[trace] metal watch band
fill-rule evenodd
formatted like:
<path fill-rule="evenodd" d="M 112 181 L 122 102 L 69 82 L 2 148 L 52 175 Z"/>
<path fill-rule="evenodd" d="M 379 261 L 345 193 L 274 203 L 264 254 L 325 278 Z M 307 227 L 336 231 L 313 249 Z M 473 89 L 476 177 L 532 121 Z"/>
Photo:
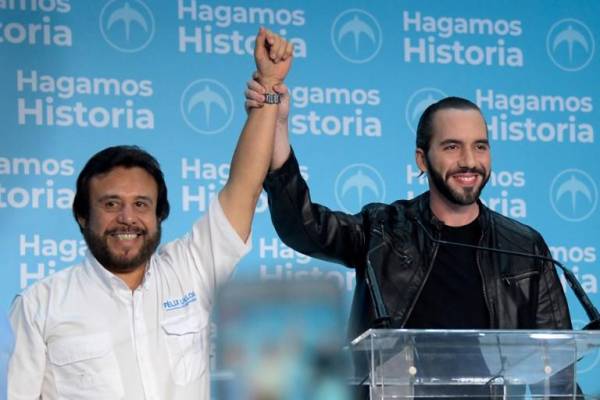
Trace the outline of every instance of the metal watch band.
<path fill-rule="evenodd" d="M 281 102 L 281 98 L 279 94 L 277 93 L 266 93 L 265 96 L 265 103 L 268 104 L 278 104 Z"/>

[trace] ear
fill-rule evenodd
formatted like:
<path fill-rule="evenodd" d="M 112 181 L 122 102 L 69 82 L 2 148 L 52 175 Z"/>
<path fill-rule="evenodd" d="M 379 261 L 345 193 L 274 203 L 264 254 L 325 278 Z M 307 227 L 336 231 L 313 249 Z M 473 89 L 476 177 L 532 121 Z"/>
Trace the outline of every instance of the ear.
<path fill-rule="evenodd" d="M 426 155 L 423 149 L 419 148 L 417 148 L 415 152 L 415 158 L 418 168 L 423 172 L 427 172 L 427 168 Z"/>
<path fill-rule="evenodd" d="M 77 216 L 77 221 L 80 227 L 80 229 L 82 229 L 86 228 L 87 222 L 83 217 L 79 216 Z"/>

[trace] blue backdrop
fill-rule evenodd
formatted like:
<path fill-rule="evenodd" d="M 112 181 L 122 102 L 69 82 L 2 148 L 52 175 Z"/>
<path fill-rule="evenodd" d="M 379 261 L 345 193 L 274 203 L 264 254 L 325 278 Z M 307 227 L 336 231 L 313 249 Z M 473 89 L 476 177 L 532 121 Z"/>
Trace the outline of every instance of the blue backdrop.
<path fill-rule="evenodd" d="M 558 1 L 360 1 L 147 1 L 0 0 L 0 255 L 0 307 L 6 310 L 15 293 L 46 276 L 78 261 L 86 248 L 70 212 L 76 176 L 88 157 L 105 146 L 125 143 L 143 146 L 160 160 L 167 178 L 172 214 L 163 226 L 165 241 L 185 233 L 225 182 L 234 145 L 244 120 L 243 89 L 254 67 L 251 55 L 256 31 L 263 24 L 294 42 L 296 58 L 288 80 L 294 104 L 290 124 L 292 141 L 312 189 L 314 199 L 333 208 L 355 212 L 366 202 L 412 197 L 427 188 L 414 163 L 414 130 L 421 111 L 430 103 L 448 94 L 470 98 L 481 107 L 489 124 L 494 173 L 482 197 L 488 206 L 540 230 L 550 245 L 553 256 L 573 270 L 596 305 L 600 303 L 598 289 L 597 248 L 600 244 L 598 217 L 599 148 L 594 135 L 600 121 L 596 96 L 600 81 L 600 62 L 595 48 L 600 32 L 600 3 L 588 0 Z M 309 276 L 336 281 L 350 296 L 355 281 L 353 271 L 298 254 L 281 243 L 271 227 L 265 196 L 261 196 L 254 225 L 252 253 L 240 263 L 237 274 L 268 280 L 294 280 Z M 600 392 L 600 384 L 591 378 L 600 355 L 595 355 L 584 366 L 581 378 L 588 390 Z M 568 292 L 575 325 L 580 328 L 587 318 Z"/>

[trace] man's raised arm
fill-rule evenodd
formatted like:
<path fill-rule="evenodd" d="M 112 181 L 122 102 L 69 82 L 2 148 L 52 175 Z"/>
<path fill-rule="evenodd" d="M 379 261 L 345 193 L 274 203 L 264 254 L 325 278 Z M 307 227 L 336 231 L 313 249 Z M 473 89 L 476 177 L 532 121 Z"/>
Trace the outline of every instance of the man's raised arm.
<path fill-rule="evenodd" d="M 268 170 L 272 156 L 277 113 L 277 104 L 266 104 L 265 106 L 251 110 L 239 139 L 233 156 L 229 178 L 226 184 L 219 194 L 219 200 L 226 216 L 240 237 L 245 241 L 250 234 L 251 224 L 257 201 L 262 188 L 262 184 Z M 257 77 L 267 92 L 274 93 L 273 87 L 282 83 L 288 72 L 291 65 L 293 46 L 280 37 L 261 27 L 257 36 L 254 54 L 257 70 Z"/>
<path fill-rule="evenodd" d="M 271 171 L 266 180 L 264 186 L 269 198 L 269 208 L 273 224 L 278 234 L 285 244 L 306 255 L 341 263 L 350 267 L 362 265 L 364 258 L 364 235 L 362 225 L 362 214 L 352 215 L 341 212 L 334 212 L 319 204 L 312 202 L 307 184 L 301 176 L 297 161 L 291 152 L 288 134 L 288 118 L 290 106 L 290 97 L 287 87 L 282 83 L 272 89 L 283 97 L 278 109 L 272 158 L 270 167 Z M 263 94 L 268 90 L 259 83 L 256 74 L 247 84 L 245 108 L 250 111 L 266 107 Z"/>
<path fill-rule="evenodd" d="M 272 157 L 270 167 L 271 171 L 277 170 L 288 160 L 291 150 L 288 134 L 288 123 L 290 108 L 290 98 L 288 90 L 285 84 L 281 83 L 273 87 L 274 92 L 278 93 L 281 97 L 281 103 L 279 104 L 276 121 L 275 134 Z M 245 108 L 249 112 L 257 108 L 262 108 L 264 105 L 264 96 L 267 91 L 259 82 L 259 77 L 257 72 L 247 83 Z"/>

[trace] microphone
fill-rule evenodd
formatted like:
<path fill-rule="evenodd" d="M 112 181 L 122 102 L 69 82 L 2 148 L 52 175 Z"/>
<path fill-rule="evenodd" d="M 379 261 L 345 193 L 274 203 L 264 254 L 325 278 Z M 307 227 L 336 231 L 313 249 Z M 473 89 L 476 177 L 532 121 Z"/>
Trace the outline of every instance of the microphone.
<path fill-rule="evenodd" d="M 370 260 L 370 256 L 373 251 L 379 249 L 383 244 L 382 242 L 380 245 L 376 246 L 367 252 L 366 259 L 366 267 L 365 282 L 370 293 L 374 308 L 375 316 L 375 320 L 372 325 L 376 328 L 390 328 L 391 320 L 382 296 L 379 283 Z"/>
<path fill-rule="evenodd" d="M 574 274 L 562 264 L 558 261 L 550 257 L 518 251 L 501 249 L 483 246 L 467 244 L 458 242 L 454 242 L 435 238 L 416 216 L 411 217 L 431 241 L 438 244 L 469 248 L 486 251 L 528 258 L 536 259 L 552 263 L 560 268 L 563 272 L 569 286 L 584 309 L 590 321 L 582 330 L 600 330 L 600 314 L 591 301 L 585 292 Z"/>

